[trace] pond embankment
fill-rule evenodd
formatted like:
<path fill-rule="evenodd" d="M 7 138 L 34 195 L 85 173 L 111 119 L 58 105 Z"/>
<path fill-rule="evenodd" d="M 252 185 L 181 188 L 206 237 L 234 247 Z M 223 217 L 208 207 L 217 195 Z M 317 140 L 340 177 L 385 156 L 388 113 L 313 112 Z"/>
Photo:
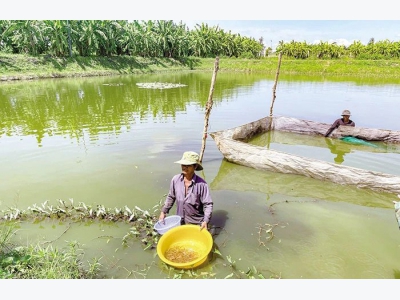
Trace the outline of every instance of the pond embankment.
<path fill-rule="evenodd" d="M 122 75 L 133 74 L 184 71 L 213 71 L 215 58 L 200 58 L 192 57 L 179 59 L 167 58 L 150 58 L 123 56 L 103 57 L 53 57 L 48 55 L 36 56 L 0 53 L 0 81 L 27 80 L 46 78 L 55 78 Z M 346 59 L 322 60 L 313 59 L 297 60 L 283 57 L 280 71 L 280 75 L 299 75 L 303 74 L 321 76 L 349 76 L 381 78 L 387 78 L 400 82 L 397 78 L 400 78 L 400 60 L 368 60 Z M 229 58 L 223 57 L 219 59 L 219 71 L 275 74 L 277 69 L 277 56 L 272 56 L 258 59 Z"/>

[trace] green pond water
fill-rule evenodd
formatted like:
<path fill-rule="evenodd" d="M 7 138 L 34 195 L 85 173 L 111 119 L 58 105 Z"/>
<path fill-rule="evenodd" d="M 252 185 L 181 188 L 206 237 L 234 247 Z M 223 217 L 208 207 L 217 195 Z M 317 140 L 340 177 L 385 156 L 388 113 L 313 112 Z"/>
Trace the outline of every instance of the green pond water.
<path fill-rule="evenodd" d="M 150 211 L 165 198 L 171 177 L 181 170 L 176 162 L 187 149 L 200 152 L 204 125 L 205 107 L 209 93 L 212 73 L 182 73 L 10 82 L 0 83 L 0 210 L 16 207 L 22 210 L 46 202 L 56 205 L 58 199 L 95 206 L 139 208 Z M 233 272 L 227 257 L 235 261 L 237 269 L 245 272 L 253 266 L 266 277 L 293 279 L 350 279 L 391 279 L 399 277 L 400 232 L 395 217 L 392 201 L 397 199 L 396 195 L 373 192 L 292 175 L 263 172 L 229 163 L 223 159 L 212 138 L 208 135 L 203 161 L 204 170 L 197 173 L 209 183 L 214 203 L 212 226 L 215 247 L 221 254 L 212 254 L 208 263 L 197 272 L 214 273 L 216 278 L 224 278 Z M 331 123 L 335 120 L 343 109 L 350 109 L 357 126 L 399 130 L 398 120 L 400 84 L 349 79 L 332 80 L 328 78 L 296 77 L 280 77 L 273 114 Z M 131 239 L 125 247 L 121 241 L 131 226 L 123 222 L 72 222 L 56 220 L 48 220 L 40 222 L 21 222 L 12 241 L 17 244 L 39 243 L 64 248 L 72 240 L 81 242 L 85 263 L 95 257 L 102 257 L 102 275 L 108 278 L 145 279 L 173 278 L 174 274 L 159 261 L 155 249 L 145 250 L 140 240 Z M 260 74 L 232 74 L 220 72 L 217 77 L 208 132 L 231 128 L 269 115 L 274 77 Z M 362 147 L 335 142 L 336 151 L 322 138 L 305 140 L 292 134 L 274 134 L 272 141 L 262 136 L 252 142 L 275 149 L 334 162 L 339 152 L 343 152 L 341 164 L 399 174 L 399 154 L 396 146 L 381 152 L 366 151 Z M 154 82 L 183 84 L 176 89 L 143 89 L 140 84 Z M 272 227 L 273 238 L 265 231 Z"/>

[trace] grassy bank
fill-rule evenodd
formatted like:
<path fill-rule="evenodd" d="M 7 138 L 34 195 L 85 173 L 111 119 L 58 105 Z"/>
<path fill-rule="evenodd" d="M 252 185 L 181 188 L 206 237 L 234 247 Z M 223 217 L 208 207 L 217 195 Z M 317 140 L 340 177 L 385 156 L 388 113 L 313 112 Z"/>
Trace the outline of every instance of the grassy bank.
<path fill-rule="evenodd" d="M 180 60 L 165 58 L 148 58 L 123 56 L 113 57 L 86 57 L 58 58 L 47 56 L 9 55 L 0 53 L 0 81 L 51 78 L 97 76 L 150 73 L 159 72 L 188 71 L 202 71 L 213 70 L 215 58 L 188 58 Z M 333 76 L 381 77 L 394 78 L 400 77 L 400 60 L 359 60 L 355 59 L 321 60 L 308 59 L 304 60 L 296 60 L 283 58 L 281 63 L 280 74 L 299 74 Z M 260 59 L 220 58 L 219 63 L 220 71 L 239 72 L 260 72 L 271 74 L 276 74 L 278 60 L 276 56 Z"/>

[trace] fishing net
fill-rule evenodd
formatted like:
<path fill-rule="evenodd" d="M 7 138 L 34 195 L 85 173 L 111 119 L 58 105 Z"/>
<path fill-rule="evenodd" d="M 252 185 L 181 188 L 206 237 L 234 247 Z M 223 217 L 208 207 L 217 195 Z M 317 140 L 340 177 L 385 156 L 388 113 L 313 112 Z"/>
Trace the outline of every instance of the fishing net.
<path fill-rule="evenodd" d="M 372 147 L 377 148 L 378 146 L 374 144 L 361 139 L 359 139 L 355 137 L 350 136 L 346 136 L 339 139 L 347 143 L 357 145 L 363 145 Z"/>

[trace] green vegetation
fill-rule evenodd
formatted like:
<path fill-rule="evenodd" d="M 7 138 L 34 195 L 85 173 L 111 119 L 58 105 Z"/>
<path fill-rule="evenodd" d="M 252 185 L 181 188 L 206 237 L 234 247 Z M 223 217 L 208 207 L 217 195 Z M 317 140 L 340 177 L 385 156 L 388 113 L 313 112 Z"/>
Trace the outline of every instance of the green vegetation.
<path fill-rule="evenodd" d="M 178 60 L 171 58 L 150 58 L 123 56 L 103 57 L 85 57 L 59 58 L 46 55 L 34 56 L 23 54 L 10 54 L 0 53 L 0 81 L 48 78 L 100 76 L 167 72 L 186 71 L 213 71 L 215 58 L 200 58 L 190 57 Z M 377 60 L 344 58 L 340 59 L 310 59 L 302 60 L 283 57 L 280 70 L 281 75 L 353 76 L 361 77 L 400 78 L 400 60 L 395 59 L 389 60 L 381 59 Z M 278 57 L 272 56 L 260 59 L 230 58 L 219 58 L 219 72 L 234 72 L 263 73 L 271 75 L 276 74 Z"/>
<path fill-rule="evenodd" d="M 15 54 L 27 54 L 36 56 L 45 54 L 54 57 L 71 57 L 75 56 L 88 57 L 96 56 L 101 57 L 121 56 L 144 57 L 165 57 L 177 59 L 188 57 L 208 58 L 213 57 L 259 58 L 272 54 L 272 49 L 263 45 L 263 36 L 257 40 L 229 32 L 216 26 L 211 27 L 206 24 L 197 24 L 193 30 L 189 30 L 183 22 L 177 24 L 170 20 L 152 20 L 146 21 L 134 20 L 130 22 L 121 20 L 0 20 L 0 52 Z M 359 41 L 354 41 L 349 47 L 322 41 L 318 44 L 308 44 L 304 42 L 292 41 L 288 43 L 280 41 L 276 50 L 289 58 L 302 59 L 312 58 L 323 59 L 336 59 L 344 57 L 366 59 L 400 59 L 400 42 L 394 42 L 387 40 L 376 42 L 372 37 L 366 46 Z"/>
<path fill-rule="evenodd" d="M 260 56 L 264 48 L 261 40 L 257 41 L 253 38 L 245 37 L 225 31 L 217 26 L 210 27 L 206 24 L 198 24 L 195 29 L 189 31 L 184 23 L 175 24 L 172 20 L 157 20 L 141 21 L 135 20 L 131 22 L 118 20 L 0 20 L 0 51 L 9 53 L 18 54 L 40 55 L 45 54 L 56 57 L 81 56 L 85 57 L 98 56 L 107 57 L 116 56 L 164 57 L 175 58 L 195 56 L 196 57 L 213 57 L 217 56 L 254 58 Z"/>
<path fill-rule="evenodd" d="M 69 279 L 98 278 L 100 264 L 97 258 L 88 263 L 89 267 L 85 269 L 80 259 L 83 254 L 76 242 L 70 242 L 67 250 L 62 251 L 55 249 L 50 245 L 44 248 L 41 245 L 24 247 L 20 246 L 14 246 L 10 241 L 11 237 L 15 234 L 14 229 L 16 223 L 3 223 L 0 229 L 0 279 Z"/>
<path fill-rule="evenodd" d="M 217 26 L 210 27 L 206 24 L 197 24 L 193 30 L 189 30 L 184 23 L 175 24 L 172 20 L 135 21 L 96 20 L 0 20 L 0 80 L 49 78 L 83 76 L 96 76 L 190 70 L 213 70 L 215 57 L 220 57 L 220 71 L 276 73 L 277 53 L 284 54 L 280 74 L 353 75 L 358 76 L 399 77 L 400 42 L 376 41 L 372 38 L 366 46 L 359 41 L 355 41 L 348 47 L 334 43 L 322 42 L 315 44 L 293 41 L 287 43 L 280 41 L 275 53 L 264 45 L 262 37 L 258 40 L 226 32 Z"/>
<path fill-rule="evenodd" d="M 24 247 L 11 244 L 12 236 L 18 233 L 14 230 L 19 222 L 40 222 L 47 219 L 68 220 L 74 222 L 81 222 L 89 220 L 104 222 L 127 222 L 131 225 L 129 230 L 122 239 L 122 245 L 127 246 L 128 239 L 136 239 L 142 243 L 144 251 L 155 251 L 156 245 L 160 236 L 153 228 L 161 207 L 161 201 L 153 207 L 153 213 L 136 207 L 132 209 L 127 207 L 110 209 L 100 205 L 93 207 L 81 202 L 76 206 L 71 198 L 69 203 L 59 199 L 57 204 L 51 204 L 47 201 L 39 205 L 34 205 L 23 211 L 15 207 L 0 211 L 0 279 L 66 279 L 101 278 L 101 258 L 95 258 L 90 262 L 81 262 L 84 255 L 77 242 L 68 242 L 68 249 L 64 250 L 53 248 L 50 243 L 46 248 L 40 245 Z M 227 269 L 227 275 L 223 278 L 246 278 L 250 279 L 281 278 L 279 275 L 269 270 L 258 270 L 253 266 L 244 271 L 237 267 L 236 261 L 228 254 L 225 261 L 219 249 L 214 248 L 210 254 L 209 260 L 222 260 L 222 266 Z M 167 274 L 167 278 L 217 278 L 215 271 L 179 270 L 162 263 L 163 268 Z M 266 247 L 265 243 L 273 239 L 273 230 L 277 225 L 266 224 L 259 227 L 258 240 L 260 246 Z M 153 264 L 140 271 L 128 271 L 128 276 L 139 274 L 142 278 L 146 278 L 148 270 Z"/>
<path fill-rule="evenodd" d="M 350 58 L 367 59 L 371 60 L 382 59 L 396 59 L 400 58 L 400 42 L 392 42 L 388 40 L 375 42 L 375 41 L 372 37 L 366 46 L 359 41 L 354 41 L 350 46 L 338 45 L 335 43 L 321 42 L 318 44 L 308 44 L 305 42 L 300 42 L 292 41 L 289 43 L 280 42 L 276 50 L 278 52 L 282 52 L 282 54 L 288 57 L 299 59 L 317 58 L 318 59 L 337 59 L 345 57 Z"/>
<path fill-rule="evenodd" d="M 45 202 L 40 205 L 34 205 L 24 210 L 13 207 L 1 211 L 0 219 L 2 227 L 0 231 L 0 278 L 17 278 L 48 279 L 52 278 L 61 279 L 98 278 L 101 268 L 100 259 L 95 258 L 92 262 L 88 262 L 88 267 L 85 269 L 80 258 L 85 253 L 78 249 L 79 245 L 75 242 L 69 242 L 69 249 L 62 251 L 54 248 L 50 245 L 44 248 L 40 245 L 25 247 L 11 245 L 11 237 L 17 233 L 13 231 L 16 222 L 27 221 L 40 222 L 46 219 L 68 220 L 74 222 L 89 220 L 95 220 L 107 222 L 129 222 L 131 226 L 130 231 L 121 239 L 124 246 L 129 238 L 138 238 L 144 246 L 144 250 L 155 247 L 160 236 L 154 231 L 153 226 L 156 221 L 156 213 L 152 214 L 139 208 L 131 209 L 127 207 L 110 209 L 100 205 L 93 207 L 81 202 L 75 206 L 72 198 L 68 203 L 59 199 L 57 205 Z M 155 205 L 155 210 L 161 205 Z"/>
<path fill-rule="evenodd" d="M 181 62 L 172 58 L 149 58 L 122 56 L 108 57 L 82 57 L 62 58 L 52 57 L 47 55 L 33 56 L 22 54 L 10 54 L 0 53 L 0 80 L 11 80 L 32 79 L 49 78 L 72 77 L 99 76 L 145 73 L 188 70 L 190 65 L 196 65 L 201 62 L 188 59 L 184 62 Z"/>
<path fill-rule="evenodd" d="M 0 220 L 11 221 L 26 221 L 31 219 L 37 222 L 46 219 L 54 219 L 63 220 L 67 219 L 75 222 L 87 220 L 100 220 L 112 222 L 126 221 L 131 224 L 131 229 L 122 240 L 125 245 L 128 237 L 139 237 L 145 246 L 145 250 L 149 248 L 154 248 L 158 241 L 159 235 L 153 229 L 154 223 L 158 220 L 159 210 L 161 202 L 153 207 L 154 211 L 153 214 L 139 208 L 131 209 L 128 207 L 110 209 L 100 205 L 93 207 L 82 202 L 75 206 L 72 198 L 69 203 L 59 199 L 57 205 L 51 204 L 47 201 L 39 205 L 35 204 L 25 210 L 21 210 L 15 207 L 12 207 L 1 211 Z"/>

